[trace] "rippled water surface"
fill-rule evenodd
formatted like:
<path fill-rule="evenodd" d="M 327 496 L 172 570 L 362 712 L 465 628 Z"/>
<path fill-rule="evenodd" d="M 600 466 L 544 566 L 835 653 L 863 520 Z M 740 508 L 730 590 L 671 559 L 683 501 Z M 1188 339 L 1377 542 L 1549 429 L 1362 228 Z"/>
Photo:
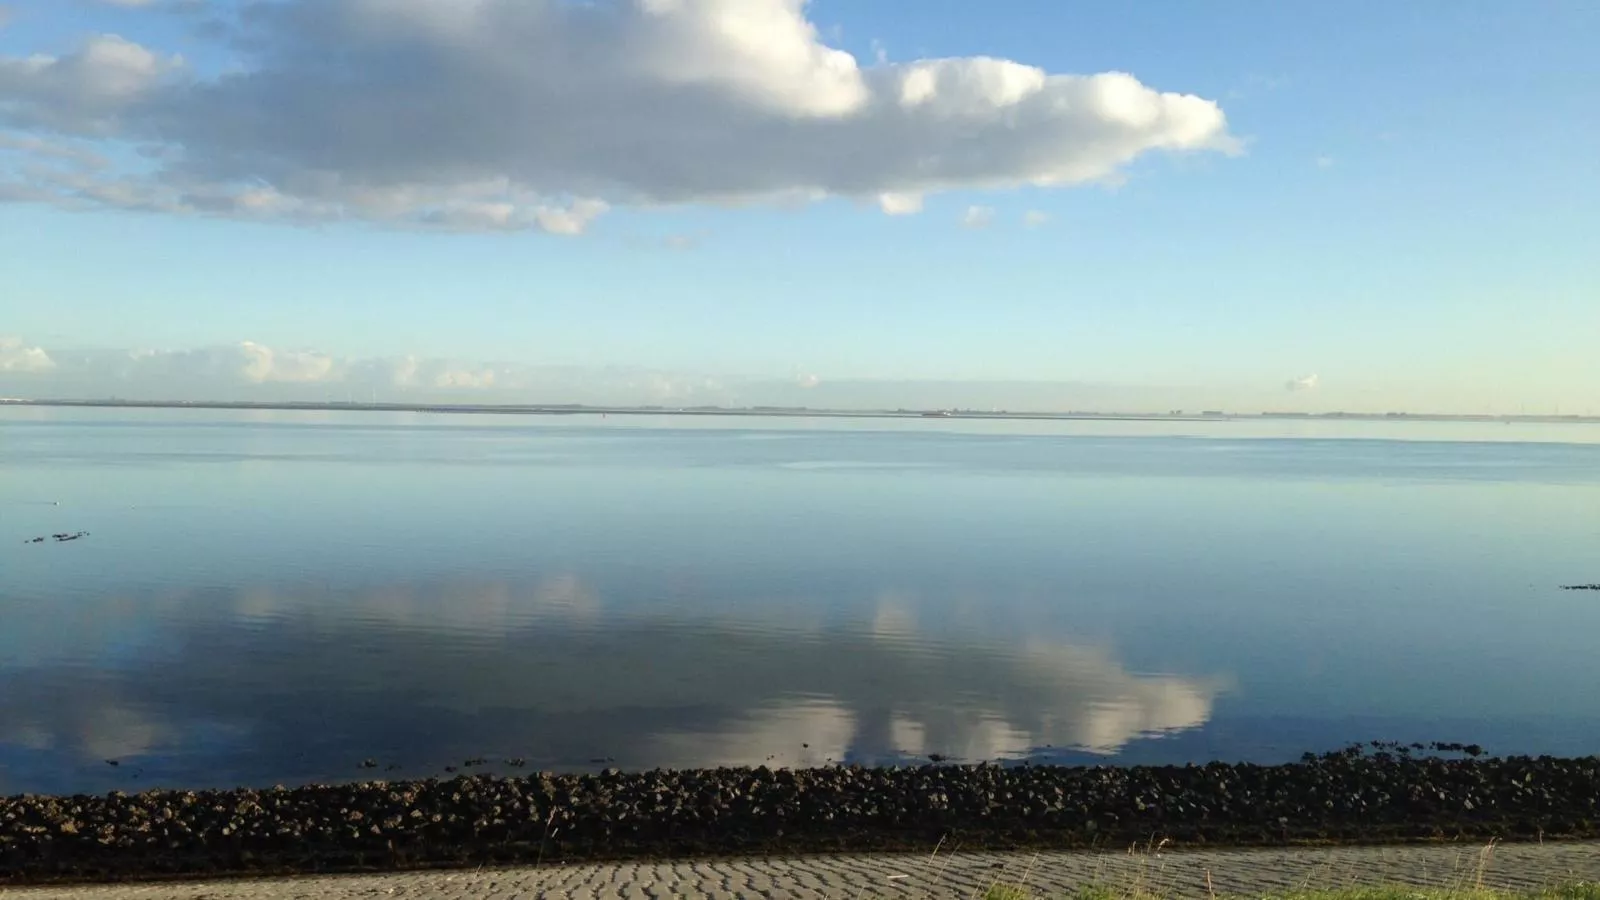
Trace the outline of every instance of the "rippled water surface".
<path fill-rule="evenodd" d="M 497 770 L 513 757 L 543 769 L 894 761 L 930 758 L 1104 761 L 1281 760 L 1367 738 L 1476 741 L 1504 754 L 1600 752 L 1600 595 L 1556 588 L 1600 579 L 1600 426 L 1392 423 L 1153 423 L 542 417 L 44 409 L 0 407 L 0 793 L 356 779 L 366 758 L 391 776 L 440 774 L 472 757 Z M 24 543 L 34 536 L 80 531 L 82 541 Z"/>

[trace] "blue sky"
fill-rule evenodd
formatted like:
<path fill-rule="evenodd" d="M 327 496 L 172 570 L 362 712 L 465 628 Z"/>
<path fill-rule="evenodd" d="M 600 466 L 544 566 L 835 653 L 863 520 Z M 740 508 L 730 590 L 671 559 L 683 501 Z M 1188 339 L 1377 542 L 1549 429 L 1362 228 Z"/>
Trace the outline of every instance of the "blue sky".
<path fill-rule="evenodd" d="M 239 5 L 4 0 L 9 23 L 0 29 L 0 393 L 172 393 L 317 397 L 381 389 L 385 396 L 940 405 L 949 396 L 1005 407 L 1088 406 L 1600 412 L 1600 7 L 1588 2 L 1242 3 L 812 2 L 800 12 L 816 40 L 875 70 L 909 72 L 921 59 L 1008 59 L 1053 75 L 1126 72 L 1145 88 L 1209 100 L 1226 118 L 1197 139 L 1178 124 L 1128 131 L 1115 153 L 1085 150 L 1101 123 L 1038 111 L 1020 123 L 989 107 L 851 130 L 847 153 L 820 129 L 861 112 L 825 64 L 787 63 L 795 44 L 767 39 L 791 21 L 751 20 L 752 41 L 729 50 L 715 31 L 694 31 L 720 13 L 718 0 L 678 0 L 676 29 L 586 30 L 570 21 L 528 34 L 543 59 L 584 41 L 630 40 L 627 52 L 596 42 L 564 66 L 508 64 L 498 75 L 444 60 L 444 49 L 487 37 L 431 13 L 445 0 L 404 0 L 419 12 L 405 41 L 382 42 L 358 0 L 326 0 L 355 13 L 335 37 L 352 43 L 357 78 L 394 88 L 400 115 L 414 85 L 403 74 L 445 66 L 437 83 L 472 86 L 504 107 L 449 115 L 462 137 L 407 153 L 357 138 L 325 154 L 314 129 L 389 112 L 317 100 L 292 88 L 351 75 L 312 61 L 326 31 L 292 17 L 234 21 L 231 38 L 201 27 Z M 207 126 L 216 117 L 189 97 L 232 71 L 254 90 L 210 90 L 273 130 Z M 674 156 L 669 137 L 691 125 L 697 134 L 726 134 L 726 160 Z M 108 158 L 98 173 L 40 171 L 77 147 Z M 886 215 L 879 189 L 914 185 L 921 210 Z M 117 35 L 150 56 L 82 53 L 91 35 Z M 652 67 L 643 76 L 628 56 L 710 59 L 699 71 Z M 470 192 L 502 170 L 512 187 L 492 198 Z M 546 153 L 552 135 L 582 135 L 576 153 Z M 684 116 L 651 118 L 651 104 L 684 98 Z M 338 170 L 338 190 L 309 186 L 307 171 Z M 175 198 L 226 193 L 227 210 Z M 790 122 L 797 136 L 768 143 L 771 122 Z M 527 116 L 539 124 L 511 136 L 506 117 Z M 240 191 L 271 191 L 265 206 L 243 204 Z M 541 99 L 555 86 L 576 96 L 570 104 Z M 610 4 L 615 16 L 645 16 L 631 3 Z M 21 61 L 53 55 L 55 72 Z M 386 199 L 353 192 L 380 181 Z"/>

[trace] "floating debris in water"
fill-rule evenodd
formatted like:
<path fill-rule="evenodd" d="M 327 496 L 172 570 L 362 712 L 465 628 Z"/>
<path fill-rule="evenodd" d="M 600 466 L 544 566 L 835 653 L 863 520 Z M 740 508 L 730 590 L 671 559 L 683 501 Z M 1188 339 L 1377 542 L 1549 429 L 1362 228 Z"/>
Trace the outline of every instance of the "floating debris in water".
<path fill-rule="evenodd" d="M 1561 590 L 1576 591 L 1600 591 L 1600 582 L 1593 584 L 1583 584 L 1565 585 L 1561 586 Z"/>
<path fill-rule="evenodd" d="M 1373 758 L 1383 761 L 1397 756 L 1409 760 L 1415 752 L 1453 753 L 1474 759 L 1485 755 L 1486 751 L 1481 745 L 1455 742 L 1414 742 L 1408 744 L 1396 741 L 1373 740 L 1364 744 L 1359 743 L 1351 744 L 1342 750 L 1320 755 L 1307 753 L 1301 757 L 1302 763 L 1310 764 L 1318 760 L 1339 757 L 1351 759 L 1366 757 L 1370 748 Z"/>
<path fill-rule="evenodd" d="M 57 543 L 75 541 L 90 535 L 86 530 L 73 533 L 57 533 L 48 536 Z M 44 535 L 23 541 L 24 543 L 39 544 L 44 543 L 47 539 Z"/>

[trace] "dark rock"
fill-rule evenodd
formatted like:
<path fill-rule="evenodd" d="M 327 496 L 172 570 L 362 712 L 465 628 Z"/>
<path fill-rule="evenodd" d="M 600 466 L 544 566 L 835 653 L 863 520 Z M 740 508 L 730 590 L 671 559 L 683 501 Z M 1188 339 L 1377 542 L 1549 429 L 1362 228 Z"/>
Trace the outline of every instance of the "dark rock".
<path fill-rule="evenodd" d="M 1131 768 L 933 764 L 898 768 L 733 769 L 533 775 L 511 778 L 466 774 L 447 779 L 218 791 L 168 790 L 71 798 L 28 796 L 0 799 L 0 883 L 234 873 L 388 869 L 562 860 L 933 849 L 941 840 L 972 849 L 1114 847 L 1165 839 L 1173 845 L 1255 845 L 1312 842 L 1523 839 L 1600 836 L 1600 758 L 1486 757 L 1472 744 L 1418 745 L 1378 742 L 1274 766 L 1220 764 Z"/>

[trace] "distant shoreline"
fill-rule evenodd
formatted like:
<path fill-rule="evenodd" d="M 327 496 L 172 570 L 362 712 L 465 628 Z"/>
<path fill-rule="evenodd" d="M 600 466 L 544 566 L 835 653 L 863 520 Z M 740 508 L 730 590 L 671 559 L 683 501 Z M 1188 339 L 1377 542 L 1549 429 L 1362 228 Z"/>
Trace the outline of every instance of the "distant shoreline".
<path fill-rule="evenodd" d="M 1200 414 L 1131 412 L 1113 413 L 1071 411 L 1067 412 L 998 411 L 922 409 L 870 410 L 817 409 L 801 407 L 728 407 L 592 406 L 576 404 L 454 404 L 288 401 L 150 401 L 110 399 L 88 400 L 0 398 L 0 407 L 13 406 L 65 408 L 243 410 L 339 412 L 403 412 L 437 414 L 665 416 L 878 419 L 946 419 L 1028 421 L 1162 421 L 1175 422 L 1288 421 L 1439 422 L 1557 424 L 1600 424 L 1600 416 L 1558 415 L 1467 415 L 1412 413 L 1273 413 L 1204 412 Z"/>

